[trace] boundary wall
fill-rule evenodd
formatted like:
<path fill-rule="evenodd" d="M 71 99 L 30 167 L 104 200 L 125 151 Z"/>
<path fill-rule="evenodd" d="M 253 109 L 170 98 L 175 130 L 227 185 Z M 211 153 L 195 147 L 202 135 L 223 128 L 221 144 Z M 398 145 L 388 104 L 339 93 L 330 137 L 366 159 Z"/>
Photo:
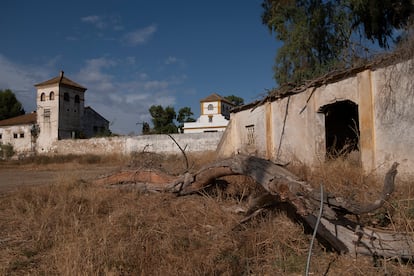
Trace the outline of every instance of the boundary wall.
<path fill-rule="evenodd" d="M 167 135 L 162 134 L 160 135 L 123 136 L 113 137 L 96 138 L 86 139 L 73 139 L 59 140 L 54 142 L 50 150 L 47 154 L 65 155 L 70 154 L 80 155 L 85 154 L 106 155 L 113 154 L 122 154 L 127 155 L 136 152 L 150 152 L 170 154 L 177 154 L 181 152 L 175 142 Z M 214 133 L 203 133 L 173 134 L 171 135 L 182 148 L 187 152 L 192 152 L 215 151 L 224 132 L 216 132 Z"/>

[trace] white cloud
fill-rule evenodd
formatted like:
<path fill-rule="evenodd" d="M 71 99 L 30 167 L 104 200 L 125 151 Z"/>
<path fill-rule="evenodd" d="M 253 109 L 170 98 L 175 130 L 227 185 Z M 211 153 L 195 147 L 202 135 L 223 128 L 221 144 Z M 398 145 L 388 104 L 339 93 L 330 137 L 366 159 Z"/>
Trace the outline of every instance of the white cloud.
<path fill-rule="evenodd" d="M 46 79 L 50 78 L 52 71 L 49 67 L 51 63 L 40 66 L 18 64 L 10 60 L 1 54 L 0 55 L 0 89 L 11 89 L 22 104 L 24 108 L 28 113 L 36 109 L 36 91 L 34 87 L 34 84 Z M 58 58 L 50 59 L 56 61 Z"/>
<path fill-rule="evenodd" d="M 105 57 L 86 60 L 78 72 L 66 75 L 76 82 L 88 88 L 85 95 L 86 99 L 85 105 L 92 107 L 106 118 L 113 123 L 110 127 L 113 132 L 121 134 L 127 134 L 133 131 L 139 133 L 141 126 L 135 124 L 143 121 L 150 122 L 151 120 L 148 110 L 151 105 L 174 106 L 176 102 L 175 91 L 179 83 L 174 78 L 160 79 L 153 79 L 147 72 L 132 72 L 119 77 L 118 72 L 125 69 L 132 60 L 128 57 L 117 60 Z M 61 60 L 60 56 L 49 59 L 49 63 L 33 65 L 27 64 L 17 64 L 0 54 L 0 89 L 11 88 L 28 113 L 36 109 L 36 90 L 33 85 L 58 75 L 56 64 Z"/>
<path fill-rule="evenodd" d="M 129 66 L 130 65 L 135 65 L 136 63 L 136 58 L 132 56 L 130 56 L 126 58 L 126 60 Z"/>
<path fill-rule="evenodd" d="M 92 25 L 98 29 L 102 30 L 107 29 L 111 29 L 115 31 L 121 31 L 125 28 L 124 27 L 121 23 L 121 18 L 118 16 L 110 16 L 94 15 L 91 15 L 83 17 L 80 20 L 85 23 L 91 24 Z"/>
<path fill-rule="evenodd" d="M 129 45 L 134 46 L 146 43 L 152 36 L 157 30 L 157 26 L 153 24 L 144 28 L 138 29 L 134 31 L 125 34 L 122 39 L 125 43 Z"/>
<path fill-rule="evenodd" d="M 151 94 L 145 93 L 141 94 L 130 94 L 125 96 L 125 101 L 128 103 L 132 103 L 132 104 L 139 101 L 147 101 L 152 97 Z"/>
<path fill-rule="evenodd" d="M 165 60 L 165 64 L 168 65 L 176 63 L 178 59 L 175 57 L 170 56 Z"/>
<path fill-rule="evenodd" d="M 147 80 L 149 77 L 147 73 L 140 73 L 139 75 L 139 79 L 143 80 Z"/>
<path fill-rule="evenodd" d="M 131 62 L 130 57 L 120 60 L 110 59 L 106 57 L 86 60 L 85 65 L 79 72 L 74 80 L 87 87 L 86 98 L 86 104 L 91 106 L 114 124 L 111 127 L 112 131 L 117 133 L 124 134 L 137 130 L 136 122 L 140 120 L 150 122 L 150 116 L 148 110 L 151 105 L 159 105 L 166 106 L 175 104 L 174 86 L 177 84 L 166 80 L 157 80 L 151 79 L 147 73 L 143 72 L 128 74 L 132 77 L 124 76 L 116 76 L 114 72 L 117 72 L 123 68 Z"/>
<path fill-rule="evenodd" d="M 169 83 L 166 81 L 148 81 L 144 83 L 144 88 L 147 90 L 162 90 L 168 88 Z"/>
<path fill-rule="evenodd" d="M 111 77 L 110 75 L 106 74 L 103 73 L 103 69 L 108 68 L 109 68 L 116 65 L 116 61 L 110 59 L 104 58 L 97 58 L 95 59 L 91 59 L 86 61 L 86 65 L 80 70 L 79 75 L 79 79 L 80 79 L 85 82 L 90 83 L 98 83 L 106 85 L 108 85 L 104 83 L 110 83 Z"/>
<path fill-rule="evenodd" d="M 103 29 L 107 26 L 107 25 L 104 20 L 102 16 L 94 15 L 90 15 L 88 16 L 82 17 L 81 20 L 82 22 L 89 23 L 96 27 L 96 28 Z"/>
<path fill-rule="evenodd" d="M 164 61 L 164 65 L 169 66 L 175 65 L 179 67 L 177 68 L 184 69 L 186 66 L 186 62 L 182 59 L 178 58 L 174 56 L 170 56 Z M 165 69 L 164 67 L 163 69 Z"/>
<path fill-rule="evenodd" d="M 100 17 L 96 15 L 89 15 L 91 16 L 86 16 L 81 18 L 81 21 L 85 22 L 94 23 L 98 22 L 100 21 Z"/>

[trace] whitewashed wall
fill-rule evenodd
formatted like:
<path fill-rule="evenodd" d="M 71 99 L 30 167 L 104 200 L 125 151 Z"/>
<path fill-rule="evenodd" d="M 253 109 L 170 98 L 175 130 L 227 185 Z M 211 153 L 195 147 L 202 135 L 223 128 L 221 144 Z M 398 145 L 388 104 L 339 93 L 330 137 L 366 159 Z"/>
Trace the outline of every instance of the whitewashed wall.
<path fill-rule="evenodd" d="M 55 142 L 48 154 L 112 154 L 129 154 L 133 152 L 140 152 L 144 151 L 148 152 L 165 153 L 180 153 L 180 149 L 168 135 L 144 135 L 140 136 L 134 136 L 132 137 L 126 136 L 102 138 L 80 139 L 76 139 L 60 140 Z M 183 149 L 184 147 L 187 152 L 215 151 L 223 133 L 221 132 L 216 133 L 177 134 L 171 135 Z"/>
<path fill-rule="evenodd" d="M 400 162 L 399 171 L 414 176 L 414 77 L 414 60 L 405 62 L 375 71 L 372 75 L 373 81 L 374 107 L 374 116 L 375 154 L 375 165 L 379 168 L 387 168 L 395 161 Z M 400 73 L 405 71 L 405 74 Z"/>
<path fill-rule="evenodd" d="M 31 130 L 32 124 L 28 125 L 5 126 L 0 128 L 0 133 L 3 139 L 0 139 L 0 143 L 5 144 L 11 144 L 16 152 L 22 153 L 29 152 L 33 150 L 33 145 L 31 141 Z"/>

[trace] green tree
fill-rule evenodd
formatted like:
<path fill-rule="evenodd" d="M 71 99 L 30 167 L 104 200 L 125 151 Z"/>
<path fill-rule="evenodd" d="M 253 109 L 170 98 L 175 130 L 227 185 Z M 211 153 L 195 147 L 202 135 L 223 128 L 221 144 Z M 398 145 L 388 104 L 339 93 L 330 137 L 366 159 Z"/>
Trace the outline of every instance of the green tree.
<path fill-rule="evenodd" d="M 179 127 L 181 134 L 183 131 L 184 123 L 189 122 L 193 122 L 197 121 L 192 117 L 194 115 L 190 107 L 182 107 L 178 112 L 177 121 L 179 123 L 178 125 L 178 129 Z"/>
<path fill-rule="evenodd" d="M 276 35 L 276 39 L 283 43 L 276 55 L 274 69 L 274 77 L 279 85 L 292 83 L 294 85 L 333 69 L 346 67 L 351 65 L 358 59 L 370 57 L 367 51 L 369 44 L 359 42 L 365 39 L 378 43 L 379 47 L 388 48 L 388 41 L 393 39 L 393 31 L 402 28 L 407 24 L 409 15 L 413 13 L 413 5 L 411 0 L 386 0 L 382 1 L 372 0 L 264 0 L 262 6 L 264 10 L 262 14 L 262 22 Z"/>
<path fill-rule="evenodd" d="M 142 134 L 143 134 L 145 135 L 150 133 L 150 126 L 147 122 L 143 122 L 142 125 Z"/>
<path fill-rule="evenodd" d="M 168 106 L 164 108 L 160 105 L 152 105 L 149 110 L 150 114 L 152 117 L 153 129 L 152 133 L 160 134 L 177 133 L 178 131 L 177 126 L 173 123 L 176 118 L 176 113 L 174 109 L 174 107 Z"/>
<path fill-rule="evenodd" d="M 22 106 L 22 105 L 17 99 L 15 95 L 10 89 L 5 89 L 7 90 L 0 90 L 0 120 L 2 120 L 6 119 L 25 114 L 25 112 Z"/>
<path fill-rule="evenodd" d="M 239 106 L 244 105 L 244 99 L 240 97 L 233 95 L 228 95 L 230 96 L 225 96 L 224 98 L 232 103 L 236 106 Z"/>
<path fill-rule="evenodd" d="M 404 29 L 409 22 L 410 17 L 414 11 L 414 2 L 411 0 L 348 0 L 349 2 L 350 8 L 353 14 L 352 22 L 353 26 L 362 26 L 365 36 L 372 41 L 377 41 L 380 47 L 388 48 L 389 44 L 389 39 L 393 40 L 393 33 L 395 29 Z"/>

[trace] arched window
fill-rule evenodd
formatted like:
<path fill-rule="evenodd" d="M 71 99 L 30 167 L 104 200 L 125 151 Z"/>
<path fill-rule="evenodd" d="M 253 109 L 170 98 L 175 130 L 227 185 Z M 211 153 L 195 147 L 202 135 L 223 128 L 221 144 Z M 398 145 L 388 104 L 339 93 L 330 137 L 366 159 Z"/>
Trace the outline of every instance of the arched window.
<path fill-rule="evenodd" d="M 69 101 L 69 94 L 68 93 L 64 93 L 64 101 Z"/>
<path fill-rule="evenodd" d="M 45 101 L 45 93 L 41 93 L 40 99 L 41 101 Z"/>
<path fill-rule="evenodd" d="M 75 98 L 75 103 L 80 103 L 80 99 L 79 95 L 76 95 Z"/>
<path fill-rule="evenodd" d="M 54 93 L 52 90 L 49 95 L 49 100 L 54 100 Z"/>
<path fill-rule="evenodd" d="M 213 108 L 213 104 L 209 104 L 208 106 L 208 110 L 213 110 L 214 106 Z"/>

